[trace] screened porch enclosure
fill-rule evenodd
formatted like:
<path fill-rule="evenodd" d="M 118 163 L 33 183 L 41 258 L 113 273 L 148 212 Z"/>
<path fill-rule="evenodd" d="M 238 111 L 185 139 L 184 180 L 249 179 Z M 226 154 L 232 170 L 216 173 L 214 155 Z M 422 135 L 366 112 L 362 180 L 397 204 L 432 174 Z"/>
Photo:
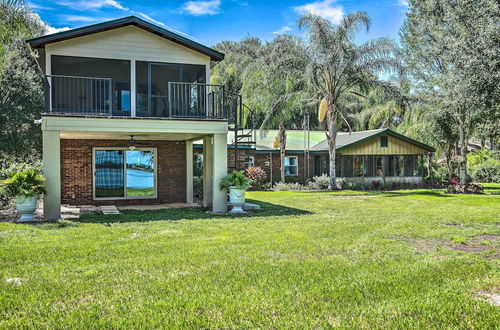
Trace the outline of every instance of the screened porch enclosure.
<path fill-rule="evenodd" d="M 45 82 L 46 88 L 46 113 L 82 115 L 97 115 L 133 117 L 182 118 L 194 118 L 227 119 L 224 101 L 224 86 L 207 84 L 206 65 L 167 63 L 136 61 L 132 64 L 130 60 L 108 59 L 51 55 L 51 74 L 46 76 Z M 135 92 L 135 101 L 131 96 Z M 135 79 L 135 86 L 131 85 Z"/>
<path fill-rule="evenodd" d="M 423 155 L 343 155 L 337 154 L 335 159 L 336 177 L 419 177 L 423 175 L 424 162 Z M 314 161 L 315 175 L 329 174 L 329 155 L 316 155 Z"/>

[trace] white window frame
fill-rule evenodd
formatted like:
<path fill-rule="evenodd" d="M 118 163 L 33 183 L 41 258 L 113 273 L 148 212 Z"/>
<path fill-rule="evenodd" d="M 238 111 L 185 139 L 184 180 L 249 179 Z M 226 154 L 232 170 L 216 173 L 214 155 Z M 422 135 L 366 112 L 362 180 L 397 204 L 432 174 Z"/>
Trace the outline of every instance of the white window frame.
<path fill-rule="evenodd" d="M 286 166 L 291 167 L 296 167 L 296 174 L 284 174 L 287 176 L 298 176 L 299 174 L 299 167 L 298 156 L 285 156 L 285 160 L 284 158 L 285 164 L 284 163 L 285 173 L 286 171 Z M 296 165 L 286 165 L 286 158 L 295 158 L 296 160 Z"/>
<path fill-rule="evenodd" d="M 126 151 L 130 151 L 130 149 L 125 147 L 92 147 L 92 192 L 93 200 L 125 200 L 148 199 L 154 199 L 158 198 L 157 188 L 158 190 L 157 161 L 158 156 L 157 153 L 157 148 L 137 148 L 133 151 L 152 151 L 154 160 L 154 196 L 127 196 L 126 160 Z M 123 168 L 124 180 L 124 197 L 96 197 L 95 192 L 95 181 L 96 177 L 95 158 L 95 150 L 121 150 L 125 152 Z"/>
<path fill-rule="evenodd" d="M 250 167 L 254 167 L 255 165 L 255 156 L 251 155 L 245 155 L 245 169 Z M 251 164 L 252 164 L 251 166 L 247 166 L 249 162 L 248 160 L 247 162 L 247 159 L 251 159 Z"/>

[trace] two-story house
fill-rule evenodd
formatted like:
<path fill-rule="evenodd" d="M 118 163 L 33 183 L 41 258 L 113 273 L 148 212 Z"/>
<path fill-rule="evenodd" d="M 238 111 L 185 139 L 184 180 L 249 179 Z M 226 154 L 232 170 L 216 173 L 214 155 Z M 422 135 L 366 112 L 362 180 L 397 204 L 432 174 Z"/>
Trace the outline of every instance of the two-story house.
<path fill-rule="evenodd" d="M 223 86 L 210 84 L 210 67 L 225 57 L 222 53 L 136 17 L 131 16 L 28 40 L 28 44 L 39 53 L 39 63 L 46 80 L 46 108 L 42 115 L 43 147 L 43 168 L 49 194 L 44 198 L 44 215 L 46 219 L 59 219 L 61 204 L 83 205 L 128 204 L 150 204 L 174 202 L 192 202 L 193 191 L 192 141 L 203 139 L 204 158 L 204 206 L 212 208 L 214 212 L 225 212 L 227 208 L 226 192 L 219 189 L 219 179 L 227 173 L 227 134 L 233 110 Z"/>

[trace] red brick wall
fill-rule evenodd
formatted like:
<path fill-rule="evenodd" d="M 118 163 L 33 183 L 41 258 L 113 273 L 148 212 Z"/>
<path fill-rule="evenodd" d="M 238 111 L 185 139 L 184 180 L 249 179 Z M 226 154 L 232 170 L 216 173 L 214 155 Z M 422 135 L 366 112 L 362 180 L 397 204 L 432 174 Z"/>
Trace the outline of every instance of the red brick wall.
<path fill-rule="evenodd" d="M 247 152 L 246 150 L 239 150 L 238 153 L 240 159 L 244 159 L 245 155 L 254 155 L 254 162 L 255 166 L 258 166 L 265 170 L 269 178 L 271 174 L 271 157 L 269 153 L 260 153 L 252 154 L 251 151 Z M 304 170 L 304 154 L 286 154 L 286 156 L 298 156 L 298 175 L 294 176 L 289 176 L 290 179 L 303 183 L 308 177 L 311 178 L 314 174 L 314 159 L 312 155 L 310 158 L 310 163 L 309 176 L 307 176 Z M 279 180 L 280 176 L 280 166 L 281 162 L 279 153 L 272 153 L 272 169 L 273 181 Z M 228 168 L 234 167 L 234 149 L 228 148 Z M 243 171 L 244 163 L 242 160 L 239 164 L 239 169 Z"/>
<path fill-rule="evenodd" d="M 128 142 L 124 140 L 77 140 L 61 139 L 61 199 L 63 204 L 82 205 L 102 205 L 111 204 L 120 205 L 143 204 L 151 204 L 177 202 L 185 202 L 186 198 L 186 155 L 184 142 L 168 141 L 140 141 L 146 142 L 148 148 L 157 148 L 157 199 L 135 199 L 104 201 L 93 201 L 92 147 L 128 147 Z"/>

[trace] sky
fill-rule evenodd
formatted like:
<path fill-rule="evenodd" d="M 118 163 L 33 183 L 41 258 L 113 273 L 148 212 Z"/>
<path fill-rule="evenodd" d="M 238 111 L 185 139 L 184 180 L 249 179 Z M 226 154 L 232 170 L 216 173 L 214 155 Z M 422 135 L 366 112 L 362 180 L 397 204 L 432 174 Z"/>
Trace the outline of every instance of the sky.
<path fill-rule="evenodd" d="M 360 32 L 356 40 L 361 43 L 369 39 L 380 37 L 388 37 L 398 40 L 399 30 L 404 20 L 407 5 L 406 0 L 256 0 L 149 0 L 143 1 L 121 0 L 30 0 L 28 5 L 50 26 L 49 33 L 65 30 L 126 16 L 134 15 L 201 43 L 210 46 L 224 40 L 238 41 L 247 36 L 255 36 L 265 40 L 270 40 L 279 33 L 303 35 L 297 26 L 297 21 L 302 13 L 311 12 L 321 15 L 335 24 L 345 15 L 354 11 L 366 11 L 372 20 L 369 32 Z"/>

